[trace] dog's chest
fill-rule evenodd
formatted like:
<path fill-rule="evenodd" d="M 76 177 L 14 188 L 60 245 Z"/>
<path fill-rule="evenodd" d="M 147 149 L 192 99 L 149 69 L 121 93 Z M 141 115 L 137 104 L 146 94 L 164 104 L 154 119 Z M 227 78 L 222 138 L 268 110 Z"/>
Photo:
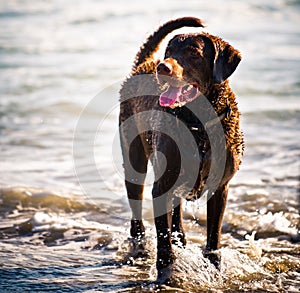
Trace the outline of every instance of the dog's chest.
<path fill-rule="evenodd" d="M 203 158 L 205 153 L 210 149 L 209 141 L 204 124 L 187 108 L 183 107 L 174 109 L 168 108 L 164 111 L 158 112 L 156 116 L 152 119 L 153 127 L 152 131 L 146 132 L 146 139 L 155 149 L 159 149 L 163 144 L 165 149 L 173 147 L 176 145 L 180 153 L 181 159 L 191 160 L 195 157 L 199 156 Z"/>

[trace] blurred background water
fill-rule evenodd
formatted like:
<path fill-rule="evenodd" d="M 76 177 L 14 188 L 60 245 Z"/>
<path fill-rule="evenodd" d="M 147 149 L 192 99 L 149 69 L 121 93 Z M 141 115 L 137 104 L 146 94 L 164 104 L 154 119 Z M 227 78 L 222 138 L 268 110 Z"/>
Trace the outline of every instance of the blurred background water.
<path fill-rule="evenodd" d="M 0 1 L 0 256 L 0 292 L 39 292 L 51 290 L 59 292 L 135 292 L 159 290 L 169 292 L 245 291 L 249 290 L 298 292 L 300 285 L 299 209 L 300 205 L 300 150 L 299 146 L 300 128 L 300 1 L 292 0 L 236 1 L 150 1 L 93 0 L 81 1 L 26 1 Z M 243 60 L 231 78 L 231 84 L 238 98 L 246 144 L 246 152 L 241 169 L 232 182 L 223 228 L 221 271 L 216 270 L 203 257 L 201 250 L 205 244 L 205 210 L 202 203 L 185 204 L 185 223 L 189 242 L 186 250 L 178 252 L 172 287 L 153 289 L 151 283 L 155 277 L 155 237 L 151 220 L 146 221 L 148 258 L 133 260 L 129 252 L 128 233 L 129 213 L 121 174 L 116 170 L 112 156 L 118 143 L 111 144 L 117 134 L 117 113 L 119 84 L 128 74 L 137 50 L 147 36 L 162 23 L 172 18 L 188 15 L 199 17 L 205 21 L 209 33 L 220 36 L 242 52 Z M 92 167 L 88 161 L 73 159 L 73 138 L 85 145 L 91 129 L 77 129 L 80 114 L 99 123 L 105 119 L 105 131 L 96 137 L 94 143 L 94 160 L 99 172 L 91 172 Z M 150 196 L 148 191 L 144 211 L 146 217 L 151 218 Z M 101 97 L 99 108 L 88 107 L 96 96 Z M 179 31 L 200 31 L 187 28 Z"/>

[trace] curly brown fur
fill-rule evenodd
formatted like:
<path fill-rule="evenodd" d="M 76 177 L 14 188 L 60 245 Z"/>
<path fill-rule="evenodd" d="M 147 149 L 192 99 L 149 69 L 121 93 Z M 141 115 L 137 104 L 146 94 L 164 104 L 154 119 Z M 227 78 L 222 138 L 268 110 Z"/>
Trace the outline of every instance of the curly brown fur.
<path fill-rule="evenodd" d="M 218 266 L 218 257 L 211 252 L 219 248 L 222 220 L 226 204 L 228 189 L 228 183 L 239 168 L 244 147 L 243 137 L 240 127 L 240 114 L 237 107 L 235 96 L 229 85 L 228 78 L 235 70 L 241 59 L 240 53 L 220 38 L 206 33 L 183 34 L 177 35 L 170 40 L 165 52 L 165 59 L 161 62 L 154 59 L 154 55 L 164 37 L 173 30 L 183 26 L 203 27 L 202 20 L 187 17 L 171 21 L 162 26 L 149 37 L 136 56 L 130 77 L 125 81 L 120 91 L 120 113 L 119 120 L 121 144 L 124 162 L 125 178 L 125 183 L 132 213 L 131 230 L 131 236 L 136 239 L 141 239 L 145 233 L 142 221 L 142 212 L 143 184 L 147 171 L 148 161 L 151 157 L 155 173 L 159 173 L 161 164 L 157 152 L 163 153 L 166 161 L 165 172 L 156 178 L 153 187 L 153 201 L 157 239 L 157 262 L 158 276 L 162 277 L 163 273 L 174 261 L 172 232 L 176 232 L 179 236 L 179 242 L 184 246 L 186 242 L 183 229 L 182 218 L 181 199 L 175 196 L 189 195 L 194 198 L 199 198 L 207 189 L 210 197 L 207 204 L 207 235 L 206 256 Z M 222 177 L 217 186 L 210 186 L 207 180 L 210 172 L 214 172 L 212 165 L 212 146 L 205 127 L 191 111 L 189 105 L 196 109 L 201 107 L 204 96 L 213 108 L 220 121 L 225 141 L 224 154 L 226 160 Z M 189 190 L 183 185 L 171 194 L 169 190 L 178 178 L 189 179 L 189 173 L 193 167 L 193 157 L 197 151 L 201 161 L 195 168 L 198 173 L 198 177 L 193 187 Z M 167 113 L 190 128 L 198 149 L 193 149 L 188 141 L 182 139 L 174 119 L 169 121 L 156 113 Z M 155 130 L 166 124 L 170 132 L 184 147 L 184 153 L 180 153 L 172 137 Z M 184 176 L 180 172 L 181 160 L 191 161 L 191 168 L 183 170 Z M 189 84 L 189 100 L 182 100 L 183 94 L 183 83 Z M 217 123 L 208 120 L 211 132 L 216 129 Z M 180 99 L 175 101 L 172 97 L 172 93 L 176 92 Z M 147 116 L 139 116 L 151 110 L 157 111 Z M 132 119 L 132 123 L 128 127 L 127 122 Z M 168 96 L 163 101 L 163 93 Z M 196 92 L 203 93 L 198 95 L 192 94 Z M 168 195 L 162 199 L 163 193 Z M 143 75 L 149 75 L 143 80 Z M 206 109 L 200 109 L 204 114 Z M 226 112 L 229 107 L 231 113 Z"/>

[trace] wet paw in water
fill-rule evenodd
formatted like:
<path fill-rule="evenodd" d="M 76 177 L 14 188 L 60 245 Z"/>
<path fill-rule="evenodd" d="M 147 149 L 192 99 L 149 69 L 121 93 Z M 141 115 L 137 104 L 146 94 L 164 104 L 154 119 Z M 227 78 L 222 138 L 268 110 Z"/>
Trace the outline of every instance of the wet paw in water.
<path fill-rule="evenodd" d="M 159 286 L 162 285 L 171 285 L 171 280 L 174 269 L 173 270 L 174 266 L 175 265 L 171 264 L 166 267 L 158 270 L 157 274 L 157 278 L 154 284 Z"/>
<path fill-rule="evenodd" d="M 148 254 L 145 247 L 146 245 L 146 240 L 144 239 L 139 239 L 129 238 L 128 241 L 129 247 L 129 251 L 128 251 L 131 256 L 131 257 L 136 258 L 142 257 L 146 257 Z"/>
<path fill-rule="evenodd" d="M 217 251 L 204 250 L 203 252 L 203 256 L 209 260 L 215 267 L 216 269 L 220 269 L 221 257 L 220 253 Z"/>
<path fill-rule="evenodd" d="M 141 239 L 129 238 L 123 242 L 117 253 L 117 257 L 119 261 L 123 264 L 130 265 L 134 265 L 137 259 L 141 258 L 144 259 L 148 257 L 149 257 L 149 249 L 146 249 L 146 245 L 147 241 L 145 239 Z"/>

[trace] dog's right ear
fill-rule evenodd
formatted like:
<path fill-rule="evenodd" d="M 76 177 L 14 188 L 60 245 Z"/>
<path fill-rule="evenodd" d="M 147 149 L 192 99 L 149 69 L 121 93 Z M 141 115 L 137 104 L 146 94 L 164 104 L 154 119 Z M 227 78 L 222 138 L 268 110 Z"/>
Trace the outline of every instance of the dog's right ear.
<path fill-rule="evenodd" d="M 215 48 L 216 54 L 215 52 L 215 57 L 213 71 L 213 77 L 216 83 L 220 84 L 221 83 L 227 79 L 236 69 L 238 65 L 241 60 L 241 56 L 240 52 L 224 41 L 220 39 L 218 39 L 218 40 L 214 42 Z"/>

